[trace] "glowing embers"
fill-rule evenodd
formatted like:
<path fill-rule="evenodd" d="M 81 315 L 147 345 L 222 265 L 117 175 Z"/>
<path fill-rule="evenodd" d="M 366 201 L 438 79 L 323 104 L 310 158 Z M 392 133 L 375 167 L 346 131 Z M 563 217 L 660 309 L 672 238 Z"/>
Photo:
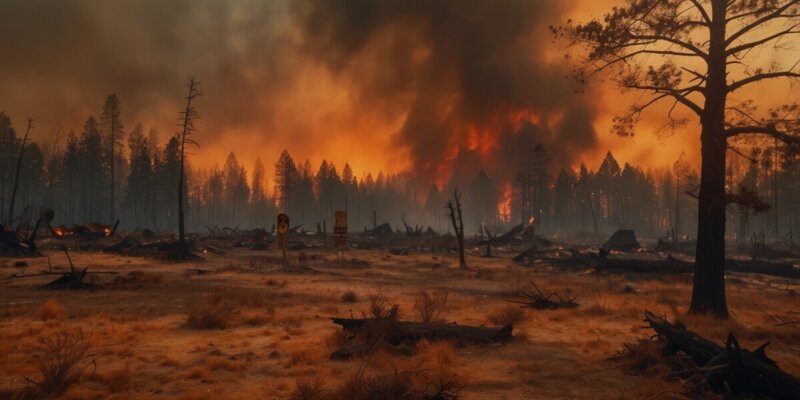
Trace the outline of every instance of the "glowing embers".
<path fill-rule="evenodd" d="M 506 222 L 510 221 L 511 217 L 512 188 L 511 182 L 506 182 L 504 188 L 503 192 L 503 196 L 501 200 L 497 206 L 498 218 L 502 221 Z"/>

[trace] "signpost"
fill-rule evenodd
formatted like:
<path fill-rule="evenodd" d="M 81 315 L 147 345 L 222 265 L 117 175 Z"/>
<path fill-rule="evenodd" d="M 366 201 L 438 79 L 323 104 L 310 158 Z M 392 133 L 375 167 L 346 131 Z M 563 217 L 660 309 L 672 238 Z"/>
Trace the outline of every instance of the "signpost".
<path fill-rule="evenodd" d="M 334 240 L 334 244 L 337 250 L 337 257 L 339 262 L 343 261 L 344 257 L 343 253 L 347 243 L 347 233 L 348 229 L 347 224 L 347 213 L 344 211 L 335 211 Z"/>
<path fill-rule="evenodd" d="M 286 251 L 288 246 L 288 239 L 287 237 L 289 229 L 289 217 L 285 213 L 281 213 L 277 215 L 278 247 L 282 250 L 283 254 L 284 265 L 288 267 L 288 260 Z"/>

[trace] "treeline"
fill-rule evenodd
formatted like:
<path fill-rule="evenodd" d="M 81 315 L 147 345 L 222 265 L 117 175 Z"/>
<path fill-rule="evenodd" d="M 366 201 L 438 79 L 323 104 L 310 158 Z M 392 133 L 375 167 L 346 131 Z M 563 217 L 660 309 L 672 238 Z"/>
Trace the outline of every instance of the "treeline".
<path fill-rule="evenodd" d="M 459 174 L 442 188 L 430 184 L 425 191 L 408 175 L 366 174 L 358 178 L 347 163 L 340 167 L 324 160 L 316 167 L 308 160 L 295 160 L 285 149 L 274 164 L 274 183 L 267 182 L 265 165 L 259 158 L 249 169 L 231 152 L 223 165 L 206 168 L 188 167 L 185 191 L 187 229 L 203 233 L 207 226 L 271 227 L 278 212 L 290 214 L 292 226 L 301 225 L 307 230 L 331 230 L 334 211 L 347 210 L 351 232 L 368 230 L 385 221 L 402 230 L 404 222 L 447 233 L 449 226 L 443 204 L 456 186 L 463 193 L 464 221 L 468 233 L 477 233 L 482 225 L 495 232 L 533 220 L 542 233 L 554 234 L 604 235 L 618 228 L 633 228 L 643 237 L 696 235 L 696 199 L 699 183 L 698 173 L 682 157 L 669 168 L 645 170 L 626 163 L 621 165 L 609 151 L 597 171 L 581 165 L 577 170 L 552 171 L 546 148 L 538 144 L 528 152 L 516 177 L 492 176 L 483 171 L 468 179 Z M 177 228 L 177 186 L 180 168 L 179 137 L 171 136 L 162 144 L 156 129 L 137 124 L 127 131 L 122 122 L 121 103 L 115 95 L 108 97 L 98 120 L 89 116 L 81 131 L 65 134 L 59 128 L 44 145 L 30 139 L 24 148 L 15 211 L 8 210 L 21 139 L 8 116 L 0 112 L 0 220 L 17 223 L 34 220 L 42 209 L 51 208 L 56 212 L 55 224 L 98 222 L 112 224 L 119 218 L 121 230 L 148 229 L 173 233 Z M 800 163 L 797 156 L 766 146 L 756 146 L 748 155 L 739 152 L 729 157 L 728 188 L 748 187 L 774 206 L 771 211 L 758 215 L 741 206 L 729 205 L 729 237 L 743 239 L 757 232 L 781 239 L 799 224 L 795 201 L 800 198 Z"/>

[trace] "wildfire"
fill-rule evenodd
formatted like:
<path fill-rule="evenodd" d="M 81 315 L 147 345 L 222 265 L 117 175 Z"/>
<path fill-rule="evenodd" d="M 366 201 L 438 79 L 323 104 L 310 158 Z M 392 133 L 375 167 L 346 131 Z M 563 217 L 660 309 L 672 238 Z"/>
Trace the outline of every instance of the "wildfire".
<path fill-rule="evenodd" d="M 503 197 L 500 203 L 498 203 L 497 209 L 499 218 L 501 221 L 506 222 L 510 221 L 511 217 L 512 186 L 510 182 L 507 182 L 504 187 Z"/>
<path fill-rule="evenodd" d="M 533 225 L 535 222 L 535 218 L 534 216 L 530 216 L 528 221 L 529 223 L 529 225 Z"/>

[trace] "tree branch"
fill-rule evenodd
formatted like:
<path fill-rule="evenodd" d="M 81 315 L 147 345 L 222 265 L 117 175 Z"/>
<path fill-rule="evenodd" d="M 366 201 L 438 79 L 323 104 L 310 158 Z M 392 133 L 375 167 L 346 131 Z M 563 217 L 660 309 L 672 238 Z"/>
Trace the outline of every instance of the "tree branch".
<path fill-rule="evenodd" d="M 789 28 L 766 37 L 731 48 L 726 53 L 728 56 L 737 54 L 742 51 L 751 49 L 765 43 L 782 37 L 787 35 L 796 34 L 800 34 L 800 31 L 794 30 L 793 29 L 797 28 L 800 24 L 795 24 Z"/>
<path fill-rule="evenodd" d="M 783 77 L 790 78 L 800 78 L 800 73 L 790 71 L 782 71 L 767 73 L 758 74 L 742 79 L 738 81 L 735 81 L 728 86 L 728 91 L 732 92 L 741 88 L 744 86 L 763 80 Z"/>
<path fill-rule="evenodd" d="M 770 20 L 780 17 L 782 13 L 794 5 L 800 4 L 800 0 L 789 0 L 784 5 L 777 8 L 772 12 L 752 22 L 730 36 L 725 42 L 726 48 L 737 39 L 751 30 Z"/>
<path fill-rule="evenodd" d="M 695 7 L 698 11 L 703 19 L 707 25 L 711 25 L 711 19 L 707 12 L 699 2 L 700 1 L 694 0 L 689 0 Z"/>
<path fill-rule="evenodd" d="M 777 129 L 774 124 L 767 124 L 769 125 L 753 126 L 739 126 L 727 128 L 725 131 L 725 135 L 728 139 L 739 135 L 748 134 L 761 134 L 770 136 L 788 145 L 795 146 L 800 146 L 800 137 L 792 135 L 786 132 Z"/>
<path fill-rule="evenodd" d="M 689 90 L 689 92 L 694 91 L 700 91 L 700 86 L 698 85 L 690 88 L 682 89 L 674 89 L 674 88 L 644 85 L 628 84 L 627 87 L 630 88 L 642 90 L 650 90 L 659 93 L 665 93 L 671 96 L 691 110 L 695 112 L 698 116 L 702 115 L 703 109 L 698 105 L 686 97 L 682 92 Z"/>

